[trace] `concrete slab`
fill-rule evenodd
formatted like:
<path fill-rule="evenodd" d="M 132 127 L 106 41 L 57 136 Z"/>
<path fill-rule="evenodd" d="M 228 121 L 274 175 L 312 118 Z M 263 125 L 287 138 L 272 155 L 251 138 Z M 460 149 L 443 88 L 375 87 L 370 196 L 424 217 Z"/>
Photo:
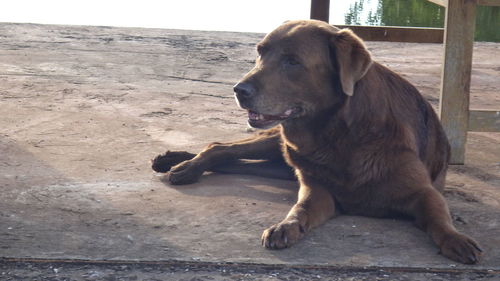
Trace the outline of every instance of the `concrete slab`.
<path fill-rule="evenodd" d="M 481 264 L 470 266 L 456 264 L 440 256 L 428 237 L 405 221 L 346 216 L 338 217 L 310 234 L 305 240 L 290 249 L 270 251 L 260 247 L 260 236 L 263 229 L 280 220 L 295 201 L 296 183 L 249 176 L 205 175 L 199 183 L 186 186 L 170 186 L 163 177 L 150 171 L 149 160 L 163 151 L 181 149 L 195 152 L 208 142 L 238 139 L 249 135 L 245 123 L 245 113 L 237 108 L 232 97 L 232 85 L 254 64 L 254 45 L 263 35 L 258 34 L 151 29 L 10 24 L 0 24 L 0 188 L 0 256 L 7 258 L 143 261 L 225 262 L 293 266 L 305 265 L 341 267 L 405 268 L 470 271 L 499 274 L 500 267 L 500 135 L 490 133 L 470 133 L 465 166 L 452 167 L 447 183 L 446 196 L 458 228 L 476 238 L 487 251 Z M 436 105 L 439 82 L 441 45 L 369 42 L 368 46 L 377 60 L 400 72 L 411 81 Z M 491 109 L 500 107 L 500 43 L 476 43 L 472 88 L 472 106 Z"/>

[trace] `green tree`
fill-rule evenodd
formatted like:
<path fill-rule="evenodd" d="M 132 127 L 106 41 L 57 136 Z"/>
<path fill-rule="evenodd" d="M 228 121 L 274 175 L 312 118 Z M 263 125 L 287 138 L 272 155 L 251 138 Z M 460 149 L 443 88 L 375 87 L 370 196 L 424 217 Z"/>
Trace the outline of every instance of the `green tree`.
<path fill-rule="evenodd" d="M 359 0 L 350 5 L 349 9 L 345 15 L 345 23 L 349 25 L 361 25 L 361 15 L 364 9 L 364 0 Z"/>
<path fill-rule="evenodd" d="M 371 0 L 372 1 L 379 1 L 376 10 L 365 11 L 369 5 L 366 5 L 370 0 L 354 0 L 345 15 L 345 24 L 352 25 L 370 25 L 393 26 L 435 27 L 444 27 L 445 9 L 437 5 L 426 0 Z M 478 6 L 476 13 L 476 24 L 475 41 L 485 41 L 500 42 L 500 7 L 494 7 Z M 367 14 L 366 19 L 361 18 L 363 14 Z"/>

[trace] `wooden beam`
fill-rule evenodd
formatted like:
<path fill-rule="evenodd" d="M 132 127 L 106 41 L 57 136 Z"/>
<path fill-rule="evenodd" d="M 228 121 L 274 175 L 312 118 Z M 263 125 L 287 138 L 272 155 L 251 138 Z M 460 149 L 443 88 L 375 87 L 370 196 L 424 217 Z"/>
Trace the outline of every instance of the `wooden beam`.
<path fill-rule="evenodd" d="M 369 41 L 378 41 L 401 42 L 424 43 L 443 43 L 444 28 L 425 28 L 403 27 L 377 26 L 366 26 L 344 25 L 335 25 L 339 28 L 348 28 L 350 29 L 364 40 Z"/>
<path fill-rule="evenodd" d="M 442 73 L 442 78 L 439 109 L 442 124 L 450 142 L 451 148 L 451 156 L 450 163 L 455 164 L 464 164 L 465 146 L 469 121 L 469 96 L 474 32 L 476 5 L 475 1 L 465 0 L 454 0 L 448 2 L 448 6 L 446 10 L 444 44 L 444 61 Z"/>
<path fill-rule="evenodd" d="M 478 5 L 483 6 L 500 6 L 500 0 L 478 0 Z"/>
<path fill-rule="evenodd" d="M 311 0 L 311 5 L 310 18 L 327 22 L 329 22 L 329 14 L 330 0 Z"/>
<path fill-rule="evenodd" d="M 482 6 L 500 6 L 500 0 L 475 0 L 477 1 L 477 5 Z M 448 0 L 426 0 L 428 1 L 447 8 Z M 457 0 L 452 0 L 455 1 Z"/>
<path fill-rule="evenodd" d="M 482 132 L 500 132 L 500 111 L 473 110 L 469 112 L 469 116 L 468 129 L 469 131 Z"/>

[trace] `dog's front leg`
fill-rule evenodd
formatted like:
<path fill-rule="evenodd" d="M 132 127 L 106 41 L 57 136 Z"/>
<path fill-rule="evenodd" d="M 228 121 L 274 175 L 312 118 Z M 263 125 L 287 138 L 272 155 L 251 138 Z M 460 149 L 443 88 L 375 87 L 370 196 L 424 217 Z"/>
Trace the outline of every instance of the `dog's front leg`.
<path fill-rule="evenodd" d="M 226 143 L 213 143 L 209 145 L 201 152 L 193 158 L 180 163 L 170 169 L 169 180 L 172 184 L 187 184 L 195 182 L 200 178 L 204 171 L 209 171 L 212 167 L 238 159 L 263 159 L 270 160 L 282 158 L 280 142 L 280 134 L 278 129 L 270 129 L 259 134 L 251 138 L 239 141 Z"/>
<path fill-rule="evenodd" d="M 281 222 L 272 226 L 264 231 L 261 240 L 263 246 L 272 249 L 280 249 L 289 247 L 299 241 L 308 232 L 313 228 L 320 225 L 335 215 L 335 205 L 333 197 L 323 185 L 313 181 L 305 181 L 301 179 L 297 203 L 291 209 L 285 219 Z"/>

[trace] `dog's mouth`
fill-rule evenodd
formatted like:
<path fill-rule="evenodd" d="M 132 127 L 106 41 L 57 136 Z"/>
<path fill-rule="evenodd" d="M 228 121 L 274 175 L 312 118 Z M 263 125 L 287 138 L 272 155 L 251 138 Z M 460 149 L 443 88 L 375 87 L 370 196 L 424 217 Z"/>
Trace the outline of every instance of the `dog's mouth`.
<path fill-rule="evenodd" d="M 295 116 L 300 112 L 300 108 L 293 108 L 289 109 L 280 114 L 272 115 L 259 113 L 248 109 L 248 123 L 251 127 L 263 129 L 272 127 L 282 122 Z"/>

